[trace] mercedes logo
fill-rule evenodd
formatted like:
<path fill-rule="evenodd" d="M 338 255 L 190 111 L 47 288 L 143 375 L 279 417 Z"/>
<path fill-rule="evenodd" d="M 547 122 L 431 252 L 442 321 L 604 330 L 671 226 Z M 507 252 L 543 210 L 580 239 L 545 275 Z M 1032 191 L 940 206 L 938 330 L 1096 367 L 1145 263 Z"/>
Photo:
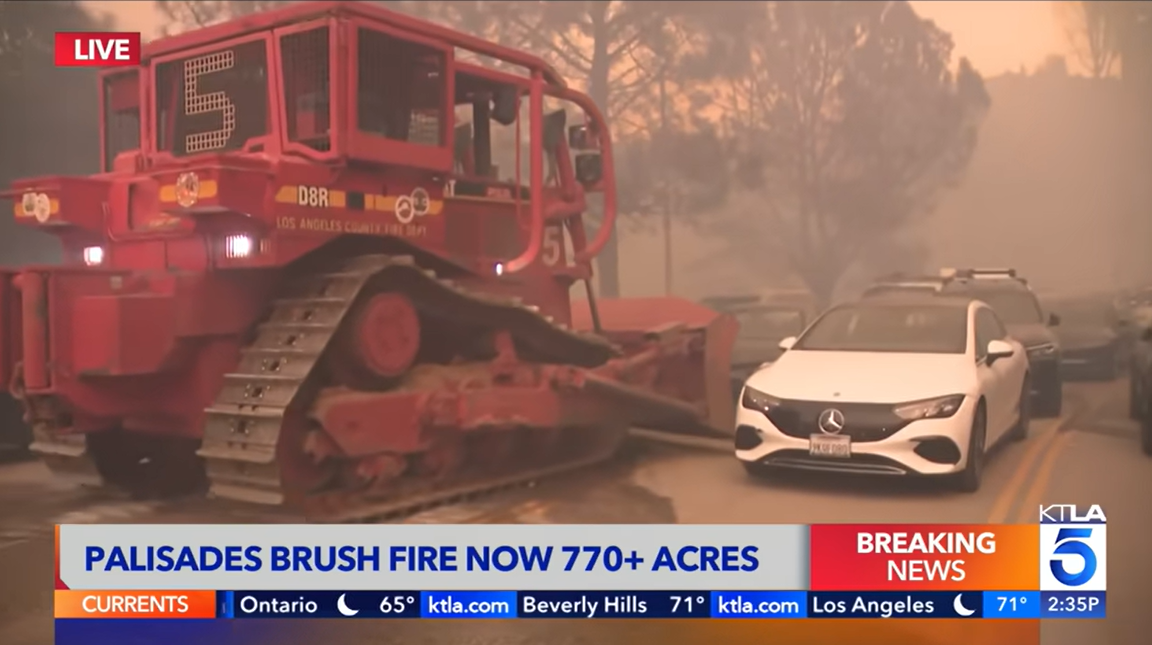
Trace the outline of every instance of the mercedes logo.
<path fill-rule="evenodd" d="M 837 409 L 827 409 L 820 414 L 818 418 L 818 426 L 820 430 L 826 434 L 838 434 L 844 429 L 845 423 L 845 418 L 843 413 Z"/>

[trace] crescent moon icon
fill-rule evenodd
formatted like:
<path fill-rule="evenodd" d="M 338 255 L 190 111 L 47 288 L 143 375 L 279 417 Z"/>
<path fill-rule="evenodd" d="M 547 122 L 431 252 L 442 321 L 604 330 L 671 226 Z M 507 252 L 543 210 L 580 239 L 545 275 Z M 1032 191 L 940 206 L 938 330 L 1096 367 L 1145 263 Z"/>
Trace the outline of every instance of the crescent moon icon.
<path fill-rule="evenodd" d="M 976 610 L 968 609 L 963 603 L 963 595 L 958 593 L 954 600 L 953 606 L 954 610 L 958 615 L 966 617 L 974 614 Z M 341 606 L 343 612 L 343 597 L 341 597 Z"/>
<path fill-rule="evenodd" d="M 344 616 L 349 617 L 354 616 L 359 613 L 359 610 L 351 609 L 346 603 L 346 594 L 341 594 L 338 599 L 337 606 L 338 611 Z M 957 601 L 959 603 L 959 597 Z"/>

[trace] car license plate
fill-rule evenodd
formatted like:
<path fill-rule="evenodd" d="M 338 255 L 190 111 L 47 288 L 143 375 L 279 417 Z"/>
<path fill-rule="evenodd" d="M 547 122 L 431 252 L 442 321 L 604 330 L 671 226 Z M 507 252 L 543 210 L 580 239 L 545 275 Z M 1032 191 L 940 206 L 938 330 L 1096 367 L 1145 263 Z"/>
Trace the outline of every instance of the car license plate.
<path fill-rule="evenodd" d="M 810 436 L 810 455 L 818 457 L 849 458 L 851 455 L 851 440 L 849 436 L 841 435 L 816 434 Z"/>

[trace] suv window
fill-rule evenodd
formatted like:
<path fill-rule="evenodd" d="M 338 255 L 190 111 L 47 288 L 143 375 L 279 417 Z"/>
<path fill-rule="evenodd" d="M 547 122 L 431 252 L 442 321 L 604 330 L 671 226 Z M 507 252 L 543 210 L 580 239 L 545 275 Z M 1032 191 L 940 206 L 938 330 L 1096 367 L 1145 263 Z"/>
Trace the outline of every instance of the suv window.
<path fill-rule="evenodd" d="M 988 335 L 988 340 L 1002 340 L 1006 338 L 1008 334 L 1005 328 L 994 311 L 987 308 L 980 308 L 977 312 L 977 322 L 979 326 L 983 327 Z"/>
<path fill-rule="evenodd" d="M 989 330 L 984 319 L 980 315 L 980 310 L 978 310 L 974 319 L 974 350 L 975 358 L 980 361 L 985 359 L 987 354 L 987 346 L 991 339 Z"/>

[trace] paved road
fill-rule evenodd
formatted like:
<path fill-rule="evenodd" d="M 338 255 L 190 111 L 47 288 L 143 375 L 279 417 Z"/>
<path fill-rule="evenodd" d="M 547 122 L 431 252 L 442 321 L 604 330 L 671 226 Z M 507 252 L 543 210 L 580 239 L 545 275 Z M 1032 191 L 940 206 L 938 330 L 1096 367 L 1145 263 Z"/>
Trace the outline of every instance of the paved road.
<path fill-rule="evenodd" d="M 1126 419 L 1125 383 L 1069 385 L 1067 414 L 1063 419 L 1035 421 L 1028 442 L 1006 446 L 988 466 L 984 488 L 975 495 L 956 494 L 940 487 L 887 481 L 829 480 L 824 477 L 789 478 L 765 483 L 750 480 L 729 455 L 679 449 L 650 449 L 601 470 L 477 504 L 441 509 L 410 520 L 419 522 L 618 523 L 646 522 L 719 523 L 921 522 L 999 523 L 1034 522 L 1039 503 L 1103 504 L 1110 520 L 1110 619 L 1043 625 L 1044 644 L 1140 645 L 1152 634 L 1152 551 L 1146 548 L 1147 535 L 1152 535 L 1152 461 L 1139 454 L 1134 425 Z M 135 502 L 81 492 L 52 482 L 38 464 L 0 465 L 0 643 L 38 645 L 51 642 L 51 524 L 58 522 L 154 522 L 267 521 L 241 508 L 210 510 L 199 500 L 163 504 Z M 678 621 L 562 622 L 555 621 L 404 623 L 386 625 L 352 621 L 342 624 L 340 643 L 469 643 L 499 645 L 523 643 L 708 642 L 760 642 L 768 634 L 779 638 L 803 628 L 732 621 L 686 624 Z M 935 629 L 933 643 L 1001 642 L 981 635 Z M 886 634 L 884 643 L 926 642 L 912 632 Z M 1020 645 L 1036 640 L 1017 635 L 1003 642 Z M 894 621 L 885 629 L 906 630 L 907 622 Z M 329 624 L 323 642 L 336 642 Z"/>

